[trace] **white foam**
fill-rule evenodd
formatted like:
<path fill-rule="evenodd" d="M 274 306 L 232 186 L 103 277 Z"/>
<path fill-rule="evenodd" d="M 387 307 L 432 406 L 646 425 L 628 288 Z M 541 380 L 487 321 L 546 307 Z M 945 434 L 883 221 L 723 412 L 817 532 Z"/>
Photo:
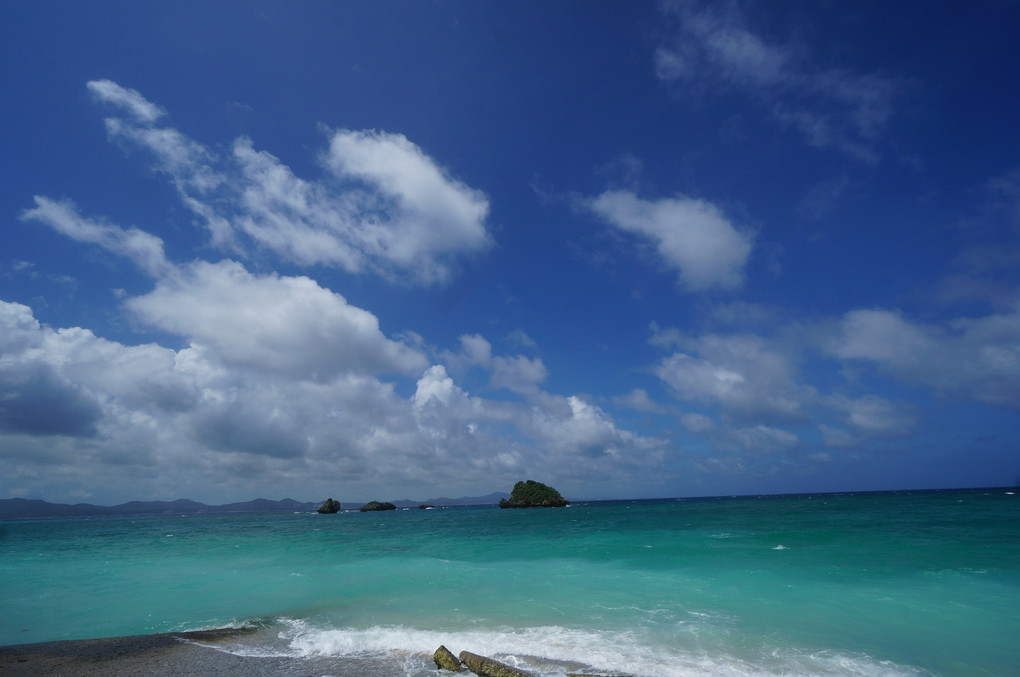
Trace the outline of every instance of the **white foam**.
<path fill-rule="evenodd" d="M 582 669 L 610 673 L 616 672 L 642 677 L 805 677 L 810 676 L 839 677 L 916 677 L 925 673 L 906 667 L 876 661 L 867 656 L 837 653 L 771 652 L 757 659 L 743 658 L 721 652 L 683 650 L 669 644 L 651 647 L 635 632 L 607 632 L 550 626 L 521 629 L 511 628 L 444 632 L 397 626 L 350 629 L 322 628 L 302 620 L 282 618 L 283 630 L 278 634 L 282 644 L 272 647 L 238 647 L 229 651 L 244 655 L 305 657 L 328 656 L 375 657 L 430 656 L 441 643 L 455 653 L 465 650 L 492 657 L 545 677 L 562 677 L 567 670 Z"/>

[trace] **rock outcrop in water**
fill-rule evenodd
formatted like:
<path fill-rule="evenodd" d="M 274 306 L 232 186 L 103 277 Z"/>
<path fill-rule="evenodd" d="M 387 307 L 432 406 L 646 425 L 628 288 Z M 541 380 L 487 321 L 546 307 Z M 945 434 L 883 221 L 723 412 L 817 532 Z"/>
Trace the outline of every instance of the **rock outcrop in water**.
<path fill-rule="evenodd" d="M 502 498 L 499 504 L 501 508 L 559 507 L 569 506 L 569 501 L 563 498 L 557 490 L 542 483 L 531 480 L 517 482 L 512 491 L 509 500 Z"/>
<path fill-rule="evenodd" d="M 340 511 L 341 507 L 341 503 L 331 498 L 329 498 L 316 509 L 319 514 L 334 514 Z"/>
<path fill-rule="evenodd" d="M 445 670 L 453 672 L 459 672 L 461 667 L 461 663 L 456 656 L 445 647 L 445 645 L 440 645 L 433 655 L 434 662 L 440 670 Z"/>
<path fill-rule="evenodd" d="M 396 506 L 394 504 L 386 502 L 371 501 L 360 508 L 360 512 L 373 511 L 377 511 L 396 510 Z"/>
<path fill-rule="evenodd" d="M 489 658 L 466 651 L 461 651 L 459 655 L 460 661 L 464 663 L 471 671 L 482 677 L 535 677 L 530 673 L 519 670 Z"/>

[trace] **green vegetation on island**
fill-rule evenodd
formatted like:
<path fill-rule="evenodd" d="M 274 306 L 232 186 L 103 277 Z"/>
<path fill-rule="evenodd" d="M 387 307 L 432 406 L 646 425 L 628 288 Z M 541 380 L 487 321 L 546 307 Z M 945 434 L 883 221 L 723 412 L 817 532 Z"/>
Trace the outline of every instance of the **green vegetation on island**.
<path fill-rule="evenodd" d="M 392 503 L 375 501 L 371 501 L 360 508 L 360 512 L 373 511 L 377 511 L 396 510 L 396 506 Z"/>
<path fill-rule="evenodd" d="M 316 509 L 319 514 L 334 514 L 340 511 L 341 507 L 341 503 L 331 498 L 329 498 Z"/>
<path fill-rule="evenodd" d="M 511 492 L 510 499 L 501 499 L 499 504 L 500 508 L 558 507 L 563 507 L 569 505 L 569 501 L 563 498 L 557 490 L 542 483 L 531 480 L 518 481 Z"/>

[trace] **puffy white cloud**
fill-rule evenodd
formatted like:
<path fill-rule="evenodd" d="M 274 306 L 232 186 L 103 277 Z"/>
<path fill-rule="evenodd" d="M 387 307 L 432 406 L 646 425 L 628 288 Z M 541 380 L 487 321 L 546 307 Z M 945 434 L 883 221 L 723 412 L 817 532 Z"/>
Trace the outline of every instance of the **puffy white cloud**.
<path fill-rule="evenodd" d="M 461 348 L 459 352 L 443 351 L 442 358 L 454 370 L 463 371 L 472 367 L 480 367 L 490 372 L 490 380 L 488 386 L 492 388 L 503 388 L 521 394 L 533 394 L 538 392 L 538 386 L 546 379 L 547 371 L 540 358 L 528 358 L 522 355 L 511 356 L 493 356 L 491 343 L 484 337 L 477 335 L 464 335 L 460 337 Z"/>
<path fill-rule="evenodd" d="M 0 301 L 0 356 L 8 356 L 22 352 L 28 348 L 36 346 L 41 340 L 39 331 L 41 327 L 29 307 L 21 304 Z"/>
<path fill-rule="evenodd" d="M 379 329 L 378 319 L 370 312 L 350 305 L 342 296 L 323 288 L 308 277 L 254 276 L 234 261 L 215 263 L 199 262 L 161 281 L 151 293 L 127 300 L 126 306 L 147 324 L 173 334 L 186 337 L 196 345 L 209 347 L 225 362 L 283 374 L 293 378 L 328 380 L 340 373 L 409 373 L 425 368 L 425 359 L 416 349 L 389 339 Z"/>
<path fill-rule="evenodd" d="M 487 366 L 490 362 L 492 358 L 492 352 L 491 343 L 481 336 L 482 335 L 464 335 L 459 338 L 462 348 L 460 359 L 470 365 L 476 365 Z"/>
<path fill-rule="evenodd" d="M 425 340 L 412 332 L 387 337 L 375 315 L 307 277 L 252 273 L 236 261 L 177 263 L 168 261 L 159 237 L 80 215 L 72 204 L 39 196 L 23 218 L 40 222 L 77 241 L 94 244 L 136 263 L 155 280 L 150 292 L 125 298 L 124 307 L 136 326 L 176 337 L 177 350 L 154 344 L 132 346 L 101 338 L 85 327 L 50 328 L 39 323 L 28 306 L 0 302 L 0 488 L 0 495 L 30 494 L 100 500 L 189 497 L 225 501 L 272 493 L 306 498 L 354 490 L 359 498 L 436 489 L 458 495 L 509 487 L 526 470 L 553 481 L 598 477 L 610 484 L 660 462 L 668 444 L 619 428 L 607 413 L 581 399 L 542 392 L 547 370 L 539 357 L 493 355 L 492 345 L 480 335 L 463 335 L 458 352 L 436 351 L 453 368 L 488 371 L 488 388 L 504 390 L 498 399 L 479 398 L 457 384 L 442 365 L 428 365 Z M 487 246 L 485 195 L 457 181 L 405 137 L 379 132 L 334 131 L 322 160 L 331 175 L 320 181 L 302 180 L 276 158 L 241 138 L 223 156 L 171 128 L 158 126 L 164 112 L 139 94 L 106 80 L 88 85 L 96 99 L 120 111 L 105 122 L 112 139 L 144 149 L 176 187 L 184 205 L 210 226 L 215 244 L 234 248 L 251 241 L 293 260 L 428 282 L 448 278 L 456 257 Z M 535 347 L 521 330 L 512 336 L 517 345 Z"/>
<path fill-rule="evenodd" d="M 810 52 L 804 45 L 786 44 L 768 38 L 750 28 L 739 3 L 712 3 L 693 0 L 676 0 L 661 4 L 666 17 L 676 21 L 676 32 L 672 39 L 659 47 L 655 54 L 656 75 L 664 81 L 682 81 L 687 87 L 703 85 L 705 90 L 717 89 L 720 84 L 746 93 L 766 108 L 776 120 L 799 130 L 811 146 L 836 147 L 864 161 L 872 162 L 878 159 L 871 145 L 892 114 L 896 82 L 881 75 L 855 72 L 845 68 L 822 68 L 804 56 Z"/>
<path fill-rule="evenodd" d="M 513 357 L 496 356 L 492 361 L 492 374 L 490 386 L 496 388 L 505 388 L 514 392 L 525 394 L 538 391 L 538 386 L 546 379 L 547 371 L 540 358 L 529 358 L 519 355 Z"/>
<path fill-rule="evenodd" d="M 423 283 L 447 282 L 459 257 L 486 249 L 492 243 L 485 224 L 490 206 L 484 194 L 455 179 L 405 136 L 381 132 L 333 131 L 321 160 L 331 175 L 324 180 L 310 181 L 297 177 L 271 153 L 256 150 L 250 138 L 235 139 L 230 153 L 221 156 L 175 129 L 157 126 L 159 109 L 137 93 L 105 80 L 88 83 L 98 99 L 128 112 L 127 118 L 109 117 L 105 124 L 112 139 L 140 147 L 153 154 L 156 169 L 169 177 L 178 190 L 182 203 L 209 228 L 214 244 L 241 254 L 242 234 L 258 245 L 298 263 L 336 266 L 353 273 L 376 273 L 392 279 L 404 278 Z"/>
<path fill-rule="evenodd" d="M 0 302 L 0 443 L 6 452 L 0 460 L 0 493 L 62 495 L 88 485 L 94 488 L 77 498 L 116 501 L 132 498 L 175 498 L 181 495 L 223 502 L 267 494 L 308 499 L 345 492 L 366 499 L 378 491 L 395 498 L 404 492 L 423 499 L 422 491 L 467 495 L 508 487 L 527 470 L 564 486 L 593 478 L 608 482 L 638 475 L 662 460 L 668 444 L 619 428 L 604 411 L 577 398 L 550 395 L 533 388 L 525 402 L 482 399 L 459 387 L 440 364 L 424 368 L 421 354 L 384 337 L 373 316 L 303 278 L 255 277 L 235 263 L 196 264 L 158 283 L 155 293 L 128 301 L 139 320 L 185 337 L 191 345 L 176 351 L 153 344 L 129 346 L 103 339 L 80 327 L 53 329 L 40 325 L 27 306 Z M 378 373 L 397 367 L 418 378 L 412 395 L 404 397 Z M 469 337 L 467 343 L 482 346 L 481 337 Z"/>
<path fill-rule="evenodd" d="M 125 229 L 112 225 L 85 218 L 79 215 L 75 206 L 69 201 L 57 202 L 41 196 L 35 196 L 36 208 L 23 211 L 21 218 L 25 220 L 34 220 L 47 224 L 62 234 L 78 241 L 93 243 L 107 250 L 131 260 L 152 276 L 160 276 L 168 272 L 171 266 L 165 258 L 163 241 L 159 238 L 136 228 Z"/>
<path fill-rule="evenodd" d="M 485 248 L 490 241 L 484 225 L 489 208 L 485 195 L 453 179 L 404 135 L 379 132 L 363 132 L 340 130 L 333 134 L 325 162 L 340 177 L 357 179 L 374 188 L 388 202 L 372 206 L 387 217 L 380 223 L 363 224 L 369 232 L 365 245 L 373 247 L 378 255 L 403 267 L 417 268 L 423 279 L 445 279 L 449 272 L 440 259 L 448 254 Z"/>
<path fill-rule="evenodd" d="M 426 406 L 430 401 L 435 400 L 445 406 L 449 406 L 453 394 L 463 395 L 462 391 L 454 385 L 453 379 L 448 376 L 445 368 L 441 365 L 433 365 L 427 369 L 417 383 L 416 391 L 412 398 L 415 408 L 420 409 Z"/>
<path fill-rule="evenodd" d="M 543 407 L 533 407 L 531 420 L 526 423 L 526 430 L 553 456 L 553 460 L 574 467 L 577 473 L 599 473 L 631 471 L 638 467 L 653 466 L 662 461 L 665 451 L 664 440 L 640 436 L 626 430 L 619 429 L 607 414 L 600 408 L 574 395 L 564 398 L 549 396 L 544 399 Z"/>
<path fill-rule="evenodd" d="M 611 225 L 649 240 L 654 244 L 661 258 L 670 266 L 678 270 L 681 284 L 690 291 L 701 291 L 716 288 L 733 288 L 742 284 L 744 269 L 752 248 L 752 236 L 737 229 L 716 206 L 703 200 L 688 198 L 666 198 L 653 201 L 641 199 L 628 190 L 606 191 L 586 203 L 587 207 Z"/>

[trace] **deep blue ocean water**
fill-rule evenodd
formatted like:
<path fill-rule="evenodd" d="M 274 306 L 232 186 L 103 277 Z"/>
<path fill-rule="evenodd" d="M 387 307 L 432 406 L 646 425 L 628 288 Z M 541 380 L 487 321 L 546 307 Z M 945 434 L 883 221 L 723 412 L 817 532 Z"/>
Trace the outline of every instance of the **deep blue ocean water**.
<path fill-rule="evenodd" d="M 513 510 L 479 507 L 373 513 L 175 516 L 0 522 L 0 645 L 245 625 L 260 627 L 226 648 L 245 655 L 370 655 L 380 659 L 380 674 L 436 675 L 430 656 L 438 645 L 494 656 L 544 675 L 562 675 L 566 667 L 639 676 L 720 675 L 1020 675 L 1020 497 L 1009 489 L 986 490 L 580 503 L 564 509 Z"/>

